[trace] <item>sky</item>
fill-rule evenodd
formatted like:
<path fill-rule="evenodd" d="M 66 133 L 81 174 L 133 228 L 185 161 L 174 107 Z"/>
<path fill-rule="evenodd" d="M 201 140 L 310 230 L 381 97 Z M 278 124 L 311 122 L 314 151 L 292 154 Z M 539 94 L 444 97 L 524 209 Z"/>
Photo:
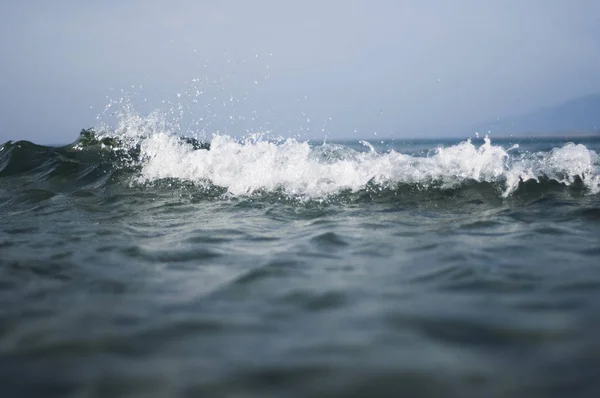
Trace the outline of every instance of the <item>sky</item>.
<path fill-rule="evenodd" d="M 219 132 L 237 136 L 263 131 L 287 137 L 340 139 L 344 138 L 454 136 L 467 133 L 469 126 L 559 103 L 583 95 L 600 92 L 600 3 L 596 0 L 489 0 L 381 0 L 277 1 L 109 0 L 98 2 L 29 0 L 0 2 L 0 142 L 25 139 L 40 143 L 65 143 L 74 141 L 81 128 L 116 123 L 114 114 L 125 109 L 125 103 L 144 116 L 155 110 L 179 127 L 181 134 Z"/>

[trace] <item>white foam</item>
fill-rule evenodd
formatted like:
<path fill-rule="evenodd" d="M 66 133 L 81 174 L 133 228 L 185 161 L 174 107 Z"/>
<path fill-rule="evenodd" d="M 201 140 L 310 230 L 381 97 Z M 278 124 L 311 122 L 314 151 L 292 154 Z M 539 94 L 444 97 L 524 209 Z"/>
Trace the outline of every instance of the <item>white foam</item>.
<path fill-rule="evenodd" d="M 513 160 L 504 148 L 492 145 L 488 138 L 479 148 L 467 141 L 445 148 L 440 148 L 430 157 L 415 157 L 396 152 L 378 153 L 371 146 L 369 152 L 359 152 L 345 147 L 328 144 L 312 147 L 306 142 L 289 139 L 273 142 L 265 140 L 253 140 L 239 141 L 225 135 L 214 135 L 210 150 L 196 150 L 173 135 L 165 133 L 154 133 L 141 142 L 142 166 L 138 182 L 150 182 L 166 178 L 171 178 L 198 183 L 209 183 L 226 188 L 231 195 L 250 195 L 259 191 L 279 190 L 294 196 L 317 198 L 338 193 L 343 190 L 358 191 L 372 183 L 384 189 L 400 184 L 416 184 L 424 188 L 435 186 L 443 189 L 456 187 L 468 181 L 496 183 L 503 187 L 503 196 L 507 196 L 516 190 L 521 181 L 538 180 L 543 177 L 552 179 L 567 185 L 572 184 L 578 176 L 592 193 L 600 193 L 600 178 L 598 168 L 598 155 L 582 145 L 568 144 L 544 154 L 525 155 Z"/>
<path fill-rule="evenodd" d="M 135 181 L 139 183 L 150 183 L 161 179 L 170 178 L 201 184 L 209 183 L 226 189 L 229 194 L 238 196 L 249 195 L 262 191 L 280 191 L 296 197 L 320 198 L 347 190 L 356 192 L 371 184 L 382 189 L 393 188 L 399 184 L 415 184 L 422 188 L 437 187 L 444 189 L 457 187 L 469 181 L 494 183 L 501 188 L 505 197 L 514 192 L 522 181 L 537 180 L 547 178 L 569 185 L 579 177 L 592 194 L 600 193 L 600 171 L 597 154 L 583 145 L 567 144 L 550 152 L 510 156 L 515 146 L 507 150 L 500 146 L 494 146 L 486 136 L 483 144 L 477 147 L 469 140 L 444 148 L 438 148 L 426 157 L 411 156 L 393 151 L 378 153 L 369 142 L 360 141 L 369 150 L 365 152 L 334 144 L 323 144 L 315 147 L 292 138 L 270 141 L 258 136 L 250 136 L 240 141 L 223 134 L 213 134 L 210 150 L 195 150 L 192 145 L 180 139 L 157 113 L 145 118 L 130 112 L 123 118 L 114 133 L 130 145 L 139 145 L 141 150 L 141 170 Z"/>
<path fill-rule="evenodd" d="M 508 188 L 505 195 L 512 193 L 518 186 L 519 180 L 525 181 L 532 180 L 539 181 L 539 178 L 544 177 L 568 185 L 574 183 L 577 178 L 581 179 L 591 193 L 596 194 L 600 192 L 600 169 L 598 165 L 598 155 L 593 151 L 588 150 L 584 145 L 580 144 L 567 143 L 562 147 L 553 149 L 547 153 L 539 153 L 531 155 L 525 155 L 519 159 L 512 162 L 510 167 L 506 174 Z"/>

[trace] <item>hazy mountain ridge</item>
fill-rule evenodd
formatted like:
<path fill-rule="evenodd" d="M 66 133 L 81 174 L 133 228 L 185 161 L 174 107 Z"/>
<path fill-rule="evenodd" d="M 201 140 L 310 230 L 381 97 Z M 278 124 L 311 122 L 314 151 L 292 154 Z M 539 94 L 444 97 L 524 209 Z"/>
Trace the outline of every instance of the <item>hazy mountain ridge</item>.
<path fill-rule="evenodd" d="M 531 136 L 542 135 L 600 135 L 600 93 L 576 98 L 555 106 L 547 107 L 529 113 L 503 118 L 476 126 L 475 131 L 482 133 L 490 132 L 496 136 L 515 135 Z"/>

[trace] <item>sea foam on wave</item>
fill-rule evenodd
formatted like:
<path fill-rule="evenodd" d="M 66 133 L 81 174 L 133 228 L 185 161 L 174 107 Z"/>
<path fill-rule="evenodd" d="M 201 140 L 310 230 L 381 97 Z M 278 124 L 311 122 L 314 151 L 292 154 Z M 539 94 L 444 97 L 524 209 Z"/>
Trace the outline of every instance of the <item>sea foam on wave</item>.
<path fill-rule="evenodd" d="M 436 187 L 443 189 L 455 188 L 469 181 L 493 183 L 501 188 L 503 197 L 508 196 L 516 190 L 521 182 L 546 178 L 568 185 L 580 179 L 592 194 L 600 192 L 600 177 L 597 154 L 582 145 L 569 144 L 546 153 L 524 154 L 511 158 L 511 149 L 493 145 L 488 138 L 478 147 L 468 140 L 453 146 L 436 149 L 431 156 L 421 157 L 403 154 L 392 150 L 383 154 L 375 151 L 361 152 L 344 146 L 324 143 L 316 147 L 291 138 L 275 142 L 258 139 L 237 140 L 226 135 L 213 135 L 210 150 L 196 150 L 167 133 L 153 133 L 141 142 L 142 166 L 138 181 L 147 182 L 168 178 L 177 179 L 199 183 L 208 182 L 227 189 L 231 195 L 250 195 L 256 192 L 279 190 L 293 196 L 316 198 L 338 193 L 343 190 L 358 191 L 371 184 L 384 189 L 392 189 L 399 184 L 412 184 L 424 188 Z"/>
<path fill-rule="evenodd" d="M 502 196 L 507 197 L 517 190 L 522 181 L 549 179 L 567 185 L 581 180 L 591 194 L 600 193 L 600 168 L 598 155 L 581 144 L 569 143 L 547 152 L 517 154 L 518 145 L 506 149 L 499 145 L 493 145 L 487 136 L 479 147 L 467 140 L 451 146 L 437 148 L 425 156 L 413 156 L 392 150 L 380 153 L 368 142 L 360 141 L 369 151 L 359 151 L 343 145 L 324 143 L 315 146 L 292 138 L 275 140 L 262 139 L 262 135 L 249 135 L 241 140 L 222 134 L 214 134 L 207 151 L 171 132 L 177 130 L 157 111 L 146 118 L 126 106 L 119 116 L 119 126 L 111 132 L 107 130 L 103 133 L 119 137 L 119 142 L 139 148 L 139 173 L 135 180 L 139 183 L 148 183 L 169 178 L 200 184 L 211 184 L 224 188 L 229 194 L 238 196 L 264 192 L 278 191 L 295 197 L 320 198 L 346 191 L 356 192 L 369 187 L 382 190 L 395 189 L 400 183 L 424 188 L 453 189 L 472 181 L 491 183 L 498 187 Z"/>

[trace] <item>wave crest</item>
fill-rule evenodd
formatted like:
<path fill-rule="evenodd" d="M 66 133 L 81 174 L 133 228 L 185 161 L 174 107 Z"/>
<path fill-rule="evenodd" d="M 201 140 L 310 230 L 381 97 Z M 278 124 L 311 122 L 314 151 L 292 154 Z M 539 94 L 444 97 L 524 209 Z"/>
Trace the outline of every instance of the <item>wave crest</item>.
<path fill-rule="evenodd" d="M 581 144 L 568 143 L 545 152 L 520 153 L 516 145 L 508 149 L 494 144 L 487 137 L 479 147 L 469 140 L 450 146 L 436 148 L 423 155 L 401 153 L 401 148 L 378 152 L 374 146 L 365 141 L 359 146 L 324 143 L 316 144 L 291 138 L 270 140 L 255 135 L 239 139 L 215 133 L 209 143 L 156 129 L 149 131 L 141 128 L 134 131 L 97 132 L 93 130 L 83 130 L 78 140 L 64 147 L 45 147 L 26 142 L 9 142 L 0 147 L 0 177 L 27 174 L 30 179 L 91 180 L 119 171 L 132 185 L 163 185 L 159 181 L 175 181 L 179 184 L 208 188 L 222 196 L 246 196 L 268 193 L 303 199 L 320 199 L 334 195 L 365 192 L 385 194 L 412 187 L 417 190 L 449 190 L 481 184 L 494 187 L 500 197 L 508 197 L 525 185 L 555 183 L 565 186 L 581 186 L 585 192 L 597 195 L 600 191 L 599 155 Z"/>
<path fill-rule="evenodd" d="M 141 147 L 144 161 L 136 181 L 146 183 L 162 179 L 174 179 L 200 183 L 210 183 L 226 189 L 229 194 L 238 196 L 267 191 L 280 191 L 292 196 L 319 198 L 344 191 L 357 192 L 371 185 L 383 190 L 394 189 L 400 185 L 414 185 L 422 189 L 454 189 L 471 182 L 490 183 L 498 187 L 503 197 L 509 196 L 523 183 L 529 181 L 551 180 L 567 186 L 581 180 L 590 193 L 600 193 L 600 178 L 598 168 L 598 155 L 584 146 L 570 143 L 549 152 L 510 156 L 511 149 L 493 145 L 488 138 L 477 148 L 469 139 L 454 146 L 436 149 L 431 156 L 421 157 L 404 154 L 393 150 L 383 153 L 373 150 L 363 152 L 344 146 L 325 143 L 315 146 L 292 139 L 276 141 L 237 140 L 223 135 L 214 135 L 210 151 L 196 151 L 165 134 L 156 134 L 144 141 Z"/>

